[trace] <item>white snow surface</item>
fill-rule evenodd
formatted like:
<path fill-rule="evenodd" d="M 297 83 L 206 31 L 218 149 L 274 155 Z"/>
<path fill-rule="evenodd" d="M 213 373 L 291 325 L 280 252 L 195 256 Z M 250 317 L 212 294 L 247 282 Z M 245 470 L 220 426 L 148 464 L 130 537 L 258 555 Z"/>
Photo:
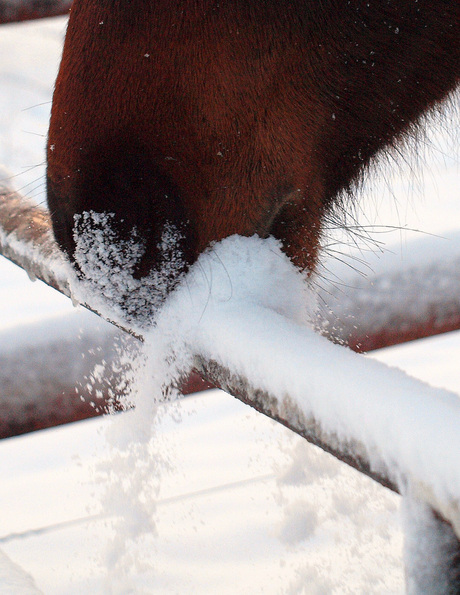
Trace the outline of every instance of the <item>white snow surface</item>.
<path fill-rule="evenodd" d="M 4 553 L 0 551 L 0 584 L 3 593 L 7 593 L 11 594 L 16 593 L 24 595 L 33 595 L 41 593 L 36 586 L 32 577 L 28 574 L 20 567 L 12 562 Z"/>
<path fill-rule="evenodd" d="M 433 393 L 408 378 L 319 340 L 307 329 L 312 303 L 303 299 L 310 291 L 284 260 L 275 243 L 232 238 L 213 253 L 226 258 L 224 266 L 208 253 L 200 273 L 189 279 L 189 289 L 173 296 L 148 341 L 144 357 L 135 356 L 132 371 L 138 381 L 131 399 L 139 406 L 132 412 L 6 440 L 0 443 L 0 549 L 0 591 L 7 593 L 255 593 L 400 593 L 404 592 L 403 547 L 398 497 L 223 393 L 214 391 L 169 404 L 156 404 L 151 395 L 181 367 L 187 365 L 190 344 L 237 367 L 267 389 L 284 391 L 286 377 L 303 407 L 320 413 L 331 427 L 346 434 L 351 424 L 369 446 L 385 446 L 391 462 L 402 459 L 425 478 L 431 473 L 443 496 L 458 488 L 459 474 L 453 463 L 459 438 L 453 436 L 458 407 L 455 395 L 440 392 L 442 405 L 436 424 L 431 418 Z M 1 27 L 0 31 L 0 79 L 5 90 L 0 99 L 1 131 L 0 160 L 17 175 L 16 183 L 40 202 L 43 198 L 43 169 L 42 160 L 52 86 L 58 62 L 65 19 Z M 422 185 L 412 172 L 398 172 L 389 192 L 397 195 L 385 203 L 374 178 L 360 221 L 417 229 L 441 235 L 458 228 L 458 162 L 446 156 L 448 142 L 441 133 L 434 141 L 440 148 L 430 163 L 424 206 L 416 192 L 417 209 L 410 212 L 406 198 L 411 186 Z M 46 317 L 73 310 L 69 301 L 38 283 L 31 285 L 25 274 L 0 259 L 0 327 L 13 337 L 16 323 L 41 320 L 46 334 Z M 428 381 L 459 392 L 460 335 L 455 333 L 380 352 L 376 357 L 403 368 Z M 406 242 L 415 232 L 396 230 L 396 250 L 404 254 Z M 420 457 L 416 434 L 429 442 L 434 452 Z M 172 346 L 177 367 L 161 368 Z M 364 415 L 356 420 L 355 402 L 359 402 Z M 351 262 L 364 255 L 352 250 Z M 59 334 L 58 325 L 49 334 L 55 339 Z M 400 407 L 400 420 L 391 416 Z M 380 219 L 371 214 L 371 202 Z M 435 436 L 426 434 L 435 425 Z M 396 433 L 393 423 L 404 427 Z"/>

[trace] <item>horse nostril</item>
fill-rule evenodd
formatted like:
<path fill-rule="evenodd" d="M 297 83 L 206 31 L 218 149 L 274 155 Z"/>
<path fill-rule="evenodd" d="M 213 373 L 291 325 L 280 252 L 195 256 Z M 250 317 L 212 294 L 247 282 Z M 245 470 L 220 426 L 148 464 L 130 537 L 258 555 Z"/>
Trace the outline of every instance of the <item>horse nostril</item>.
<path fill-rule="evenodd" d="M 111 152 L 100 146 L 81 152 L 78 167 L 70 163 L 67 169 L 75 173 L 65 179 L 65 185 L 56 181 L 54 162 L 51 157 L 49 164 L 48 199 L 56 238 L 60 246 L 68 255 L 79 277 L 93 295 L 100 295 L 126 319 L 137 323 L 150 321 L 153 310 L 161 304 L 167 295 L 176 285 L 194 258 L 194 238 L 180 193 L 170 176 L 161 171 L 156 165 L 156 161 L 143 146 L 127 146 L 113 140 L 107 144 L 118 148 Z"/>
<path fill-rule="evenodd" d="M 102 298 L 103 308 L 109 307 L 112 317 L 132 323 L 137 327 L 148 327 L 151 323 L 153 314 L 181 279 L 187 265 L 184 255 L 184 233 L 179 233 L 177 227 L 168 223 L 164 225 L 160 232 L 157 226 L 148 238 L 137 230 L 126 226 L 126 220 L 121 219 L 114 213 L 100 213 L 92 211 L 87 211 L 75 216 L 73 263 L 82 284 L 76 290 L 87 299 L 86 295 Z M 159 237 L 158 241 L 152 240 L 155 234 Z"/>
<path fill-rule="evenodd" d="M 185 224 L 179 225 L 166 222 L 162 229 L 151 229 L 146 232 L 146 239 L 143 249 L 143 254 L 136 264 L 133 271 L 133 277 L 137 280 L 147 277 L 154 271 L 163 278 L 163 282 L 171 286 L 175 285 L 181 274 L 187 270 L 193 260 L 192 241 L 190 230 L 190 226 Z"/>

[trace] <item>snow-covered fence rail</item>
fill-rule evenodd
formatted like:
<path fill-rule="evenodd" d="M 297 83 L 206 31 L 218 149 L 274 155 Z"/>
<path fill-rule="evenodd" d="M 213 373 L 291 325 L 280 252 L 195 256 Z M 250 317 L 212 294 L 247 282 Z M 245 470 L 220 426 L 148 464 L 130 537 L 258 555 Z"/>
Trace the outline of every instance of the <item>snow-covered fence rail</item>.
<path fill-rule="evenodd" d="M 38 322 L 15 326 L 0 332 L 0 439 L 99 415 L 107 408 L 111 395 L 111 387 L 120 383 L 120 374 L 115 373 L 116 368 L 106 365 L 104 377 L 99 377 L 93 373 L 105 363 L 115 362 L 118 330 L 88 312 L 75 310 L 66 315 L 61 314 Z"/>
<path fill-rule="evenodd" d="M 250 315 L 241 319 L 239 308 L 225 302 L 220 309 L 210 307 L 200 315 L 200 323 L 187 332 L 187 344 L 194 357 L 194 366 L 205 378 L 275 420 L 392 490 L 410 494 L 436 511 L 434 522 L 443 540 L 451 543 L 455 568 L 452 581 L 458 581 L 459 545 L 456 536 L 460 536 L 460 468 L 458 464 L 460 453 L 460 399 L 454 394 L 434 389 L 399 372 L 338 346 L 271 309 L 252 304 Z M 27 271 L 32 278 L 40 278 L 66 295 L 70 294 L 65 265 L 51 237 L 46 213 L 28 204 L 18 195 L 4 188 L 0 201 L 0 251 Z M 284 357 L 279 346 L 290 350 Z"/>
<path fill-rule="evenodd" d="M 323 307 L 319 327 L 334 340 L 347 344 L 353 349 L 366 350 L 455 329 L 460 327 L 460 241 L 456 237 L 431 245 L 428 237 L 417 248 L 418 257 L 410 259 L 403 270 L 380 258 L 373 263 L 371 276 L 351 275 L 348 267 L 341 271 L 335 271 L 338 282 L 325 287 L 322 302 L 327 301 L 329 307 Z M 78 383 L 87 401 L 72 400 L 75 383 L 64 384 L 64 375 L 75 380 L 76 365 L 73 353 L 83 345 L 72 347 L 67 334 L 55 340 L 67 345 L 65 352 L 54 349 L 51 340 L 46 347 L 21 349 L 14 352 L 10 347 L 6 355 L 0 352 L 3 391 L 1 409 L 3 421 L 0 425 L 0 438 L 101 413 L 105 410 L 106 403 L 104 399 L 96 401 L 85 393 L 85 378 L 89 372 L 89 367 L 98 363 L 97 357 L 86 357 Z M 67 274 L 62 258 L 49 233 L 50 223 L 47 212 L 30 204 L 7 186 L 0 187 L 0 244 L 2 253 L 27 271 L 32 278 L 39 278 L 70 297 Z M 34 390 L 35 401 L 25 400 L 23 386 L 13 372 L 19 366 L 41 369 L 41 374 L 35 377 L 37 382 L 48 390 L 47 398 L 43 399 L 43 390 Z M 106 326 L 95 341 L 99 358 L 110 362 L 111 355 L 106 347 L 113 342 L 110 327 Z M 203 390 L 208 386 L 195 375 L 183 391 Z M 36 366 L 47 354 L 50 366 Z M 71 361 L 66 364 L 63 359 L 66 352 Z M 442 252 L 439 248 L 440 243 L 446 245 Z M 421 259 L 420 254 L 431 255 Z M 51 365 L 59 360 L 58 366 Z M 7 395 L 4 387 L 9 387 Z"/>
<path fill-rule="evenodd" d="M 67 266 L 51 235 L 49 215 L 45 210 L 32 204 L 18 193 L 3 185 L 0 189 L 0 253 L 25 270 L 32 280 L 39 279 L 70 298 L 71 294 L 68 279 Z M 233 362 L 229 368 L 211 359 L 207 360 L 202 354 L 198 353 L 195 358 L 196 368 L 203 376 L 216 385 L 223 386 L 230 392 L 245 402 L 249 402 L 258 409 L 265 413 L 263 402 L 274 405 L 277 401 L 270 390 L 257 387 L 257 383 L 247 384 L 250 374 L 243 377 L 233 374 L 232 370 L 239 369 L 241 363 Z M 309 421 L 304 428 L 291 428 L 353 466 L 390 488 L 397 491 L 395 480 L 372 467 L 366 457 L 352 455 L 347 447 L 342 453 L 335 438 L 327 438 L 323 440 L 316 434 L 317 424 Z M 360 316 L 366 321 L 366 312 L 357 311 L 354 318 L 348 309 L 345 321 L 355 333 L 360 324 Z M 340 342 L 346 342 L 345 327 L 342 321 L 335 319 L 334 329 Z M 285 401 L 278 412 L 272 408 L 273 417 L 290 426 L 280 412 L 287 410 Z M 307 361 L 299 362 L 298 369 L 307 371 L 309 367 Z M 310 351 L 307 347 L 299 351 L 310 358 Z M 252 360 L 251 355 L 248 351 L 246 361 Z M 85 307 L 97 313 L 88 303 Z M 120 327 L 132 335 L 131 329 Z M 263 342 L 262 336 L 258 342 L 260 346 Z M 254 369 L 255 361 L 248 368 Z M 356 291 L 356 287 L 351 287 L 350 291 Z M 353 320 L 352 327 L 347 319 Z M 333 310 L 329 314 L 332 321 Z M 266 347 L 271 350 L 271 344 Z M 362 450 L 354 448 L 355 452 Z M 385 322 L 381 320 L 383 328 Z M 319 378 L 315 382 L 322 382 Z M 362 361 L 357 359 L 352 362 Z M 353 357 L 351 353 L 347 357 Z"/>
<path fill-rule="evenodd" d="M 38 322 L 19 325 L 0 331 L 0 439 L 101 415 L 115 406 L 115 398 L 126 381 L 118 363 L 119 355 L 117 348 L 121 341 L 126 348 L 126 336 L 112 325 L 84 310 L 74 310 L 65 315 L 61 313 Z M 193 393 L 204 390 L 210 386 L 197 374 L 192 374 L 181 388 L 184 394 Z M 104 369 L 104 375 L 95 374 L 96 370 Z"/>
<path fill-rule="evenodd" d="M 11 23 L 63 15 L 68 14 L 73 0 L 0 0 L 0 24 Z"/>
<path fill-rule="evenodd" d="M 376 252 L 369 255 L 365 270 L 368 274 L 358 273 L 359 264 L 343 262 L 329 263 L 325 276 L 332 279 L 324 288 L 321 301 L 327 304 L 322 313 L 321 325 L 328 332 L 355 350 L 364 352 L 446 332 L 460 328 L 460 232 L 441 237 L 426 236 L 412 242 L 406 247 L 403 258 L 398 254 Z"/>
<path fill-rule="evenodd" d="M 4 180 L 0 185 L 0 252 L 7 258 L 25 270 L 32 280 L 39 279 L 68 297 L 71 297 L 69 285 L 63 259 L 50 233 L 50 221 L 48 213 L 43 209 L 37 207 L 7 187 Z"/>

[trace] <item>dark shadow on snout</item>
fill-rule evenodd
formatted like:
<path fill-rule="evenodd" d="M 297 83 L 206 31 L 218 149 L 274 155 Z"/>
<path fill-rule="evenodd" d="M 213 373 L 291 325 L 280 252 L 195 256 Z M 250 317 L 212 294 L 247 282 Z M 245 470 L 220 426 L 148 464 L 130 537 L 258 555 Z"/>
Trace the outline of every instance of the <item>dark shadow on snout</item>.
<path fill-rule="evenodd" d="M 76 257 L 76 233 L 83 233 L 84 229 L 75 229 L 75 216 L 88 212 L 112 214 L 113 231 L 121 247 L 135 234 L 142 246 L 142 254 L 134 265 L 133 276 L 138 279 L 148 276 L 151 271 L 161 269 L 164 264 L 163 246 L 165 230 L 174 230 L 177 256 L 183 263 L 184 271 L 196 258 L 195 235 L 178 191 L 168 175 L 160 171 L 155 162 L 141 147 L 129 148 L 114 142 L 105 144 L 97 151 L 81 151 L 82 168 L 78 168 L 72 175 L 72 179 L 61 179 L 47 175 L 47 196 L 56 240 L 78 271 L 79 266 Z"/>

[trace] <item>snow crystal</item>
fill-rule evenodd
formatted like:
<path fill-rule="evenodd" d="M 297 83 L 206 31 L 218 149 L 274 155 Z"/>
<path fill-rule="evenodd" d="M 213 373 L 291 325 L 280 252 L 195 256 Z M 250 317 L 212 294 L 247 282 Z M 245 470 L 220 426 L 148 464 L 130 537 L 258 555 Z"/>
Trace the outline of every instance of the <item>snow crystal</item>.
<path fill-rule="evenodd" d="M 180 233 L 171 225 L 166 225 L 158 246 L 159 260 L 163 263 L 160 270 L 153 269 L 148 276 L 139 279 L 135 278 L 135 268 L 145 250 L 144 243 L 134 228 L 129 238 L 120 238 L 116 230 L 117 219 L 113 213 L 100 213 L 89 211 L 75 216 L 74 240 L 76 245 L 75 252 L 75 260 L 81 273 L 77 277 L 72 275 L 71 290 L 74 298 L 83 303 L 88 303 L 106 317 L 118 322 L 127 322 L 136 328 L 140 329 L 151 324 L 153 314 L 163 302 L 165 297 L 177 280 L 183 268 L 183 258 L 177 247 Z"/>

